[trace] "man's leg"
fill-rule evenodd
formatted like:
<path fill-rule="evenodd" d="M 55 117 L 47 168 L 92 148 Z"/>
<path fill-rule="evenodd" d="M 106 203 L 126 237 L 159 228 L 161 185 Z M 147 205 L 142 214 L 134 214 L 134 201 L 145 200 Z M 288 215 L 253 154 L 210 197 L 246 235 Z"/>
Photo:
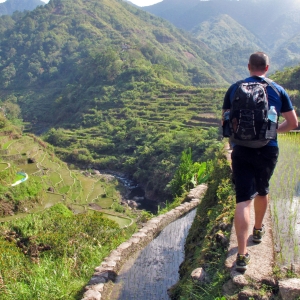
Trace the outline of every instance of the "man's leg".
<path fill-rule="evenodd" d="M 250 210 L 251 200 L 246 200 L 248 201 L 241 202 L 236 204 L 235 215 L 234 220 L 237 238 L 238 246 L 238 253 L 241 254 L 246 254 L 247 252 L 247 244 L 249 228 L 250 218 Z"/>
<path fill-rule="evenodd" d="M 255 198 L 254 203 L 255 219 L 255 223 L 254 227 L 257 229 L 261 229 L 262 228 L 263 220 L 264 217 L 267 209 L 268 203 L 268 195 L 263 196 L 257 195 Z"/>

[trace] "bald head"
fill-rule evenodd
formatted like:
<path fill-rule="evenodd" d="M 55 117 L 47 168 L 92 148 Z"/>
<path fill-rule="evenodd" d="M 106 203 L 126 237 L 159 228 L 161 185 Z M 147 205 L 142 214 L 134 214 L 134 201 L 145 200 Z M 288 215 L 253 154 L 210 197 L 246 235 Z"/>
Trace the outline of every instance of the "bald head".
<path fill-rule="evenodd" d="M 254 53 L 250 56 L 249 61 L 248 67 L 250 72 L 259 73 L 263 74 L 267 72 L 269 65 L 269 57 L 263 52 L 258 52 Z"/>

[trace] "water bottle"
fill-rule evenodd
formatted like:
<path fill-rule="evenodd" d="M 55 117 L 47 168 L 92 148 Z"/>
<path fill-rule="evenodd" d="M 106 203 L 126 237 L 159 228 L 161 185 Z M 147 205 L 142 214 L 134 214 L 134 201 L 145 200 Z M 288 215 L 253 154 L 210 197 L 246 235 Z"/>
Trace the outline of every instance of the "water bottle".
<path fill-rule="evenodd" d="M 266 133 L 266 139 L 275 139 L 277 135 L 277 114 L 276 110 L 274 106 L 271 106 L 268 112 L 268 125 Z"/>
<path fill-rule="evenodd" d="M 224 111 L 223 124 L 223 137 L 230 137 L 231 135 L 231 131 L 229 123 L 229 117 L 230 113 L 231 112 L 227 111 L 225 113 Z"/>

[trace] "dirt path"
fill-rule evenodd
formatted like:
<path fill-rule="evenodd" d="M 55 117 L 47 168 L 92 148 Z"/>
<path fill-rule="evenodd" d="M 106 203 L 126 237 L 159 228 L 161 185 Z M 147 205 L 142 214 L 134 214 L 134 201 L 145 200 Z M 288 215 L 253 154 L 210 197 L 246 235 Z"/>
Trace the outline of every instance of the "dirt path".
<path fill-rule="evenodd" d="M 248 251 L 251 257 L 251 261 L 244 275 L 236 271 L 235 270 L 235 261 L 237 253 L 237 242 L 235 228 L 233 225 L 230 239 L 230 243 L 227 260 L 226 261 L 226 267 L 230 268 L 231 276 L 234 282 L 241 286 L 247 285 L 254 280 L 257 284 L 266 283 L 272 286 L 276 283 L 273 277 L 274 255 L 274 251 L 272 229 L 272 223 L 269 206 L 264 219 L 264 223 L 266 230 L 266 234 L 265 234 L 262 242 L 258 244 L 252 241 L 252 231 L 254 224 L 254 213 L 253 202 L 251 208 L 251 220 L 249 230 L 249 236 L 247 244 Z"/>
<path fill-rule="evenodd" d="M 251 257 L 251 261 L 245 273 L 243 274 L 235 270 L 235 263 L 237 252 L 237 241 L 236 237 L 235 226 L 232 227 L 227 259 L 226 258 L 225 266 L 230 269 L 231 281 L 227 283 L 227 287 L 224 287 L 228 294 L 228 296 L 236 290 L 236 287 L 243 287 L 247 286 L 255 290 L 260 289 L 263 283 L 272 286 L 276 286 L 276 281 L 273 274 L 274 261 L 275 255 L 274 250 L 272 228 L 272 223 L 270 209 L 269 205 L 264 220 L 264 224 L 266 229 L 266 233 L 261 244 L 257 244 L 252 241 L 252 231 L 254 224 L 254 208 L 252 202 L 251 209 L 251 219 L 249 229 L 249 236 L 247 245 L 248 251 Z M 230 161 L 230 155 L 231 151 L 228 144 L 225 149 L 228 160 Z"/>

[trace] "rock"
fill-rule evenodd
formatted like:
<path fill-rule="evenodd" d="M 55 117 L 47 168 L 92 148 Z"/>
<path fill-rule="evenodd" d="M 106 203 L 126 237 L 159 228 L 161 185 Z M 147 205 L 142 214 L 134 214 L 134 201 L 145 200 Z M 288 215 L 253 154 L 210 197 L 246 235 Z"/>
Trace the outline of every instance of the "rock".
<path fill-rule="evenodd" d="M 270 298 L 267 296 L 260 295 L 257 291 L 249 289 L 245 289 L 240 292 L 239 292 L 238 296 L 238 300 L 244 300 L 255 299 L 266 300 Z"/>
<path fill-rule="evenodd" d="M 196 281 L 200 283 L 204 283 L 208 281 L 208 276 L 206 272 L 205 272 L 203 268 L 198 268 L 193 271 L 192 270 L 191 277 L 194 281 Z"/>
<path fill-rule="evenodd" d="M 28 158 L 27 160 L 28 164 L 36 163 L 36 159 L 34 158 Z"/>
<path fill-rule="evenodd" d="M 224 248 L 224 249 L 228 247 L 229 242 L 227 238 L 223 233 L 219 232 L 217 234 L 216 232 L 215 238 L 217 243 L 223 248 Z"/>
<path fill-rule="evenodd" d="M 279 281 L 279 292 L 283 300 L 289 300 L 298 299 L 300 296 L 300 279 L 296 278 L 292 278 L 288 279 Z"/>
<path fill-rule="evenodd" d="M 254 291 L 248 289 L 244 289 L 246 290 L 241 290 L 243 291 L 239 292 L 238 296 L 238 300 L 247 300 L 251 298 L 252 299 L 254 299 L 255 294 Z"/>
<path fill-rule="evenodd" d="M 101 175 L 100 171 L 96 170 L 92 170 L 92 174 L 95 175 L 99 176 L 100 175 Z"/>
<path fill-rule="evenodd" d="M 119 203 L 123 206 L 128 207 L 128 205 L 126 201 L 123 200 Z"/>
<path fill-rule="evenodd" d="M 54 188 L 52 187 L 50 187 L 46 190 L 53 193 L 54 193 Z"/>
<path fill-rule="evenodd" d="M 225 296 L 232 296 L 236 294 L 238 290 L 237 286 L 235 285 L 231 279 L 227 281 L 222 287 L 222 294 Z"/>
<path fill-rule="evenodd" d="M 97 291 L 101 293 L 103 291 L 104 287 L 104 283 L 98 283 L 100 284 L 91 285 L 86 287 L 85 289 L 88 290 L 92 290 Z"/>
<path fill-rule="evenodd" d="M 204 194 L 204 192 L 207 188 L 207 186 L 203 184 L 204 185 L 199 185 L 192 189 L 191 189 L 189 193 L 186 197 L 188 200 L 191 200 L 195 198 L 198 199 Z"/>
<path fill-rule="evenodd" d="M 219 226 L 220 229 L 224 232 L 229 231 L 231 228 L 231 224 L 229 223 L 221 223 Z"/>
<path fill-rule="evenodd" d="M 135 209 L 139 206 L 138 205 L 135 201 L 131 200 L 128 200 L 127 202 L 129 206 L 130 207 L 134 209 Z"/>
<path fill-rule="evenodd" d="M 232 271 L 231 274 L 232 276 L 233 274 L 232 279 L 233 283 L 238 286 L 241 287 L 247 286 L 249 283 L 247 279 L 246 280 L 245 276 L 240 273 L 236 271 Z"/>
<path fill-rule="evenodd" d="M 90 289 L 89 290 L 85 292 L 83 296 L 84 296 L 82 300 L 101 300 L 101 296 L 100 292 Z"/>

